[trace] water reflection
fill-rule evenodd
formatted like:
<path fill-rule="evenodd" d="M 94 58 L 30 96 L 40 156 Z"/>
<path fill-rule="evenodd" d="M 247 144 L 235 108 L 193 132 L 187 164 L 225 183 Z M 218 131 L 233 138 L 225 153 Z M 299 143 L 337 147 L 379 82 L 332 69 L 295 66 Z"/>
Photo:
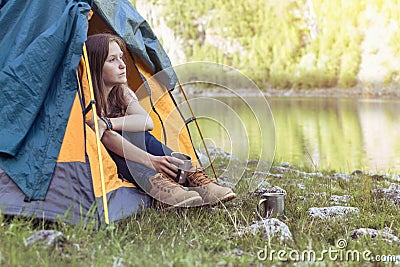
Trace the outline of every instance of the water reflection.
<path fill-rule="evenodd" d="M 400 110 L 400 101 L 392 100 L 367 100 L 316 98 L 272 98 L 268 100 L 275 121 L 276 139 L 276 147 L 275 158 L 279 161 L 287 161 L 297 165 L 315 166 L 321 169 L 332 169 L 340 171 L 352 171 L 356 169 L 361 169 L 380 172 L 400 172 L 400 137 L 400 118 L 398 114 Z M 238 114 L 235 121 L 216 105 L 210 104 L 196 107 L 196 113 L 207 111 L 207 116 L 212 117 L 215 121 L 198 120 L 204 135 L 216 145 L 227 151 L 232 151 L 232 142 L 242 142 L 234 154 L 243 158 L 258 158 L 261 146 L 270 151 L 274 149 L 274 136 L 268 133 L 271 129 L 258 131 L 257 122 L 243 105 L 241 99 L 231 98 L 217 98 Z M 247 101 L 256 114 L 261 117 L 266 112 L 260 104 L 263 100 L 259 98 L 247 99 Z M 215 127 L 215 122 L 239 129 L 235 131 L 229 130 L 230 137 L 227 132 L 223 127 Z M 249 135 L 250 149 L 246 149 L 247 144 L 245 134 Z M 199 143 L 197 135 L 194 134 L 195 143 Z"/>
<path fill-rule="evenodd" d="M 368 169 L 374 171 L 398 171 L 398 156 L 400 151 L 399 142 L 399 133 L 400 119 L 396 114 L 400 109 L 400 102 L 396 101 L 366 100 L 338 99 L 272 99 L 269 101 L 276 122 L 277 138 L 277 157 L 298 163 L 303 163 L 307 162 L 322 168 L 331 168 L 350 171 L 359 168 Z"/>

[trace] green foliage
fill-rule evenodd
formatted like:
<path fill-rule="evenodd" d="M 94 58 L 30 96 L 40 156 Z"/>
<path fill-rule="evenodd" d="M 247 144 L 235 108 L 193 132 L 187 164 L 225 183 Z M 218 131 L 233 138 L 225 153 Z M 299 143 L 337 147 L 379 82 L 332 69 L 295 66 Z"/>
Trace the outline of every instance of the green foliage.
<path fill-rule="evenodd" d="M 241 70 L 263 88 L 267 85 L 277 88 L 321 88 L 338 86 L 348 88 L 356 85 L 361 59 L 361 44 L 363 40 L 363 33 L 371 21 L 366 15 L 367 10 L 372 9 L 382 13 L 387 19 L 387 23 L 400 21 L 400 11 L 397 0 L 370 0 L 366 1 L 352 0 L 324 0 L 320 1 L 300 0 L 289 1 L 273 0 L 266 1 L 262 0 L 227 1 L 215 0 L 204 1 L 186 0 L 153 0 L 154 4 L 163 6 L 168 26 L 186 41 L 185 51 L 188 61 L 211 61 L 228 65 Z M 234 40 L 241 46 L 231 51 L 225 51 L 213 43 L 207 43 L 207 38 L 227 44 Z M 400 54 L 398 38 L 400 31 L 398 26 L 392 33 L 392 46 L 395 53 Z M 393 76 L 391 71 L 386 79 L 391 80 Z"/>

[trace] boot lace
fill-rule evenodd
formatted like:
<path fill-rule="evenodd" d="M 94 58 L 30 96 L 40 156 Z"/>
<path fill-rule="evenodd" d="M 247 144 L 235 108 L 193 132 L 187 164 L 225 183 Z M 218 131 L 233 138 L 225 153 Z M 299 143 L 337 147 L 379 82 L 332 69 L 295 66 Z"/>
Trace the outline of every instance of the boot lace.
<path fill-rule="evenodd" d="M 188 178 L 190 179 L 192 183 L 197 185 L 198 186 L 205 185 L 210 183 L 213 182 L 202 169 L 196 169 L 196 171 L 191 174 L 190 174 Z"/>
<path fill-rule="evenodd" d="M 176 187 L 177 186 L 181 186 L 170 178 L 167 177 L 160 173 L 154 177 L 154 183 L 158 185 L 159 187 L 164 188 L 172 189 Z"/>

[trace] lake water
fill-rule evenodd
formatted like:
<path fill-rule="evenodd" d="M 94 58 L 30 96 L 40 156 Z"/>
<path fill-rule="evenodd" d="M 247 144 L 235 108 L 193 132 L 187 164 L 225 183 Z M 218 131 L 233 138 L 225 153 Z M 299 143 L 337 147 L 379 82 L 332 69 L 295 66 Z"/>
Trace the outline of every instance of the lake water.
<path fill-rule="evenodd" d="M 400 100 L 316 98 L 275 98 L 249 97 L 245 99 L 237 97 L 214 98 L 199 98 L 191 103 L 195 114 L 199 117 L 198 122 L 208 145 L 219 147 L 241 159 L 270 160 L 274 158 L 277 162 L 287 162 L 299 166 L 307 166 L 346 172 L 351 172 L 357 169 L 361 169 L 376 172 L 400 173 Z M 192 123 L 190 127 L 196 147 L 201 147 L 200 140 Z"/>

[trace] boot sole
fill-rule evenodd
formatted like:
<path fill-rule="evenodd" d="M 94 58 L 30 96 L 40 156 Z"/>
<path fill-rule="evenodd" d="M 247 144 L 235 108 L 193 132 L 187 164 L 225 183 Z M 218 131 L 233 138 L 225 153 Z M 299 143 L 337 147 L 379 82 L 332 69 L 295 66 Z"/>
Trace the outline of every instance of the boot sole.
<path fill-rule="evenodd" d="M 201 205 L 202 201 L 202 200 L 201 196 L 193 196 L 193 197 L 186 199 L 172 206 L 173 207 L 193 207 Z"/>
<path fill-rule="evenodd" d="M 193 197 L 186 199 L 180 202 L 173 205 L 170 205 L 165 203 L 163 204 L 167 207 L 163 207 L 160 209 L 167 210 L 171 210 L 179 208 L 187 208 L 201 206 L 202 204 L 202 198 L 199 196 L 193 196 Z"/>
<path fill-rule="evenodd" d="M 221 199 L 220 198 L 220 202 L 226 202 L 234 199 L 238 196 L 233 192 L 230 193 L 226 195 Z"/>
<path fill-rule="evenodd" d="M 223 197 L 217 201 L 213 203 L 203 203 L 203 199 L 199 196 L 195 196 L 184 200 L 174 205 L 169 205 L 164 203 L 164 205 L 168 205 L 166 207 L 162 207 L 161 209 L 166 210 L 171 210 L 179 208 L 186 208 L 202 206 L 213 206 L 226 202 L 230 201 L 236 198 L 238 196 L 233 192 L 227 194 Z"/>
<path fill-rule="evenodd" d="M 214 202 L 210 203 L 203 203 L 203 205 L 213 207 L 211 206 L 216 206 L 216 205 L 230 201 L 236 198 L 238 196 L 233 192 L 227 194 L 226 195 Z"/>

